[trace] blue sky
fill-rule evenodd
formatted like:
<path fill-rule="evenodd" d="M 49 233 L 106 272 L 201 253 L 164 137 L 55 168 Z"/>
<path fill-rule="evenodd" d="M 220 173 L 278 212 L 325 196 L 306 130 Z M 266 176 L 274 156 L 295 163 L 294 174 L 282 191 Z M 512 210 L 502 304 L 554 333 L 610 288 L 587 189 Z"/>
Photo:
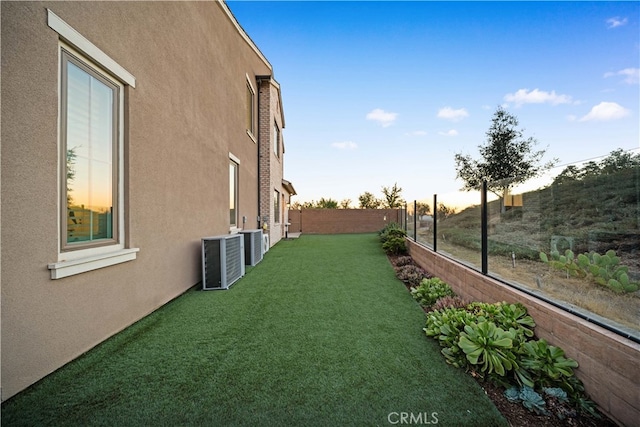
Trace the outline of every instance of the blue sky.
<path fill-rule="evenodd" d="M 618 148 L 637 150 L 640 146 L 640 83 L 640 2 L 456 2 L 228 1 L 228 5 L 241 25 L 272 64 L 275 78 L 281 85 L 285 119 L 285 178 L 292 182 L 298 193 L 294 201 L 316 201 L 321 198 L 350 199 L 357 208 L 358 196 L 367 191 L 381 198 L 381 187 L 398 183 L 406 200 L 431 200 L 434 193 L 451 197 L 463 186 L 455 177 L 454 156 L 458 152 L 478 157 L 478 145 L 483 143 L 495 109 L 501 105 L 518 117 L 525 136 L 537 138 L 537 149 L 547 149 L 546 160 L 558 157 L 561 165 L 605 155 Z"/>

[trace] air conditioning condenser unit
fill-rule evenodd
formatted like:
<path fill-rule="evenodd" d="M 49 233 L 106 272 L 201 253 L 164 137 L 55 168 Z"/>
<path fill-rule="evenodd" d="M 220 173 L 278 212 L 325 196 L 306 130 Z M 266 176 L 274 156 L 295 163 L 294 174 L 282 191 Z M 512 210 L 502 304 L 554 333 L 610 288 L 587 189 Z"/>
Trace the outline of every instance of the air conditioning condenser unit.
<path fill-rule="evenodd" d="M 239 232 L 244 235 L 244 242 L 245 264 L 250 266 L 254 266 L 262 260 L 264 252 L 263 243 L 263 233 L 261 229 L 256 229 L 254 230 L 243 230 Z"/>
<path fill-rule="evenodd" d="M 203 276 L 202 285 L 203 290 L 210 290 L 227 289 L 245 274 L 245 267 L 244 236 L 240 234 L 217 236 L 202 238 L 202 272 Z"/>

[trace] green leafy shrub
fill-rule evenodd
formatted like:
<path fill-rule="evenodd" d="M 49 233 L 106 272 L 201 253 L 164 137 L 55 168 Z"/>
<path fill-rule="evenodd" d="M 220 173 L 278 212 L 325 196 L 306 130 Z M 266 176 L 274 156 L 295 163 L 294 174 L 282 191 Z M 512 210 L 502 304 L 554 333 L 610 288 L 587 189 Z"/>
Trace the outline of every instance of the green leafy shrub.
<path fill-rule="evenodd" d="M 449 285 L 440 279 L 435 277 L 434 278 L 424 279 L 420 282 L 419 286 L 411 290 L 411 294 L 421 306 L 428 307 L 432 305 L 439 299 L 446 296 L 454 296 L 455 294 Z"/>
<path fill-rule="evenodd" d="M 522 368 L 526 370 L 529 374 L 534 383 L 543 387 L 560 387 L 566 391 L 573 391 L 573 385 L 567 379 L 574 376 L 573 369 L 579 366 L 575 360 L 565 357 L 564 351 L 560 347 L 550 346 L 544 339 L 529 341 L 523 344 L 520 350 L 521 357 L 520 359 Z"/>
<path fill-rule="evenodd" d="M 468 305 L 468 309 L 478 316 L 492 321 L 498 326 L 505 330 L 512 328 L 516 331 L 515 338 L 518 346 L 526 341 L 526 339 L 534 336 L 535 323 L 532 317 L 528 315 L 526 307 L 520 303 L 510 304 L 503 302 L 499 302 L 491 304 L 487 303 L 475 302 Z"/>
<path fill-rule="evenodd" d="M 446 309 L 431 312 L 427 317 L 425 331 L 426 335 L 437 340 L 443 348 L 441 351 L 447 363 L 459 368 L 468 366 L 468 362 L 464 353 L 458 345 L 459 337 L 465 326 L 477 321 L 477 317 L 465 309 L 453 308 L 444 308 Z"/>
<path fill-rule="evenodd" d="M 407 253 L 407 248 L 406 243 L 404 237 L 397 237 L 393 236 L 395 237 L 390 237 L 383 243 L 382 247 L 385 252 L 389 255 L 396 255 L 403 254 Z"/>
<path fill-rule="evenodd" d="M 402 237 L 402 238 L 406 236 L 406 232 L 402 229 L 400 225 L 392 222 L 387 224 L 383 229 L 379 231 L 379 237 L 381 242 L 384 243 L 391 238 L 396 237 Z"/>
<path fill-rule="evenodd" d="M 578 362 L 565 357 L 563 349 L 548 345 L 545 340 L 533 340 L 535 323 L 522 304 L 496 303 L 492 304 L 475 302 L 460 308 L 439 306 L 427 315 L 425 334 L 437 340 L 442 347 L 441 352 L 448 364 L 473 371 L 478 375 L 507 388 L 507 397 L 519 401 L 530 410 L 540 414 L 554 415 L 560 418 L 585 413 L 599 418 L 595 405 L 585 396 L 583 383 L 572 373 Z M 440 299 L 444 304 L 448 296 Z"/>
<path fill-rule="evenodd" d="M 510 371 L 517 367 L 516 358 L 514 351 L 514 342 L 515 332 L 513 329 L 506 331 L 489 321 L 481 321 L 476 324 L 466 325 L 463 332 L 460 333 L 460 338 L 458 344 L 465 354 L 467 359 L 471 365 L 477 365 L 481 371 L 490 374 L 494 372 L 499 375 L 504 377 L 508 371 Z"/>

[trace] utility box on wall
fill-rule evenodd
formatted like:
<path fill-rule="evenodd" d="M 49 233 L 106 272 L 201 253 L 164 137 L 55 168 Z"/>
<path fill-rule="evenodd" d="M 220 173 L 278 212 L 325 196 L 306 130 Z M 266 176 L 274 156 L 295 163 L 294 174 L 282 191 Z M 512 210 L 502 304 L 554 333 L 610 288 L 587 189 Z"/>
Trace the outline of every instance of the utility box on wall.
<path fill-rule="evenodd" d="M 202 272 L 203 276 L 202 285 L 202 290 L 212 290 L 227 289 L 245 274 L 245 264 L 244 237 L 241 233 L 240 234 L 226 235 L 202 238 Z"/>

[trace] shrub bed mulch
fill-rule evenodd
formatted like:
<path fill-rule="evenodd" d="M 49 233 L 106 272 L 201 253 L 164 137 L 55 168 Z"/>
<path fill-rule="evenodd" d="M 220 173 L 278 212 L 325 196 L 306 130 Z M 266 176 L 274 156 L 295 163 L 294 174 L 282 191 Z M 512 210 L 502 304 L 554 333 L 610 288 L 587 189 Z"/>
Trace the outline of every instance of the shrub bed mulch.
<path fill-rule="evenodd" d="M 568 417 L 562 420 L 556 417 L 538 415 L 528 410 L 522 404 L 509 402 L 504 395 L 504 389 L 501 387 L 483 379 L 471 372 L 470 374 L 477 380 L 479 384 L 497 408 L 507 420 L 511 426 L 518 427 L 537 427 L 543 425 L 547 427 L 615 427 L 618 425 L 603 415 L 601 419 L 580 415 L 576 417 Z M 406 255 L 389 255 L 388 257 L 395 270 L 401 265 L 407 265 L 408 260 Z M 407 281 L 403 281 L 409 292 L 414 286 Z M 425 279 L 435 276 L 425 271 Z M 425 312 L 430 312 L 429 308 L 422 307 Z"/>

